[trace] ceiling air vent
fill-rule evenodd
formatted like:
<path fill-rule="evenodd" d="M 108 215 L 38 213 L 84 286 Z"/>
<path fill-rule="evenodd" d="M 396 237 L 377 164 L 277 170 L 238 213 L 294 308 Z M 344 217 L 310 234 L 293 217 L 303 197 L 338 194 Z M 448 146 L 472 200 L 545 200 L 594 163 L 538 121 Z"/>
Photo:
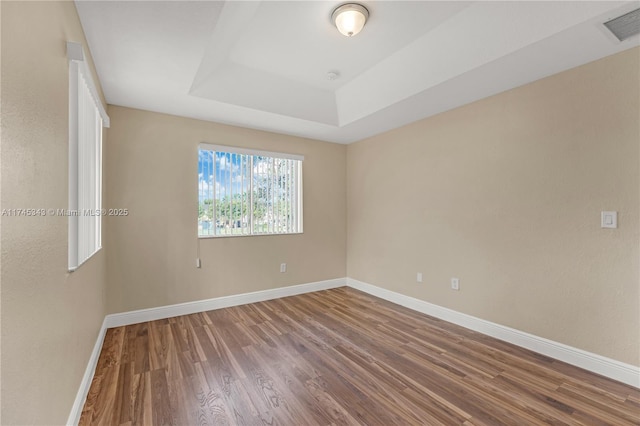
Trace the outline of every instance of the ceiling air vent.
<path fill-rule="evenodd" d="M 623 41 L 631 37 L 640 33 L 640 8 L 603 23 L 615 36 L 618 40 Z"/>

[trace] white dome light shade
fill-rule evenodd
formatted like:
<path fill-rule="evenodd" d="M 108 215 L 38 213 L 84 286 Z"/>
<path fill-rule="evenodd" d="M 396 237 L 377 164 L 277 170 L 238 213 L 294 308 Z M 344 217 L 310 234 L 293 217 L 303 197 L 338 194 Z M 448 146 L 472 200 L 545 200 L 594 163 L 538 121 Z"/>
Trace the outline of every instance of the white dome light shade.
<path fill-rule="evenodd" d="M 359 33 L 364 26 L 369 15 L 368 11 L 364 6 L 353 3 L 345 4 L 335 9 L 332 15 L 332 19 L 340 33 L 349 37 L 353 36 Z"/>

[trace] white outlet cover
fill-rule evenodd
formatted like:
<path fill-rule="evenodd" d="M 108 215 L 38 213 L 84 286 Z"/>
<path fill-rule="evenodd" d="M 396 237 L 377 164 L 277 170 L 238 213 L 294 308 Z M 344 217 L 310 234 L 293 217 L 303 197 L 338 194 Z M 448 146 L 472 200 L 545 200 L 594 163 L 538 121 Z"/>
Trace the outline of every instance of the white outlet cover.
<path fill-rule="evenodd" d="M 457 278 L 451 278 L 451 289 L 454 290 L 459 290 L 459 279 Z"/>
<path fill-rule="evenodd" d="M 423 281 L 423 277 L 421 272 L 418 272 L 417 274 L 416 281 L 420 283 L 424 282 Z"/>

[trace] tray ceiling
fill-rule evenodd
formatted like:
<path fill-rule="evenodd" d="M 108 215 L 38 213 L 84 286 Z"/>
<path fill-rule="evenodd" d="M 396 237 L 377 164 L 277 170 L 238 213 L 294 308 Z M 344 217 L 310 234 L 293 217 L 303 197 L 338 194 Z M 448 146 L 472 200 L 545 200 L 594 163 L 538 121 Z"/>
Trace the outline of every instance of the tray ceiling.
<path fill-rule="evenodd" d="M 331 1 L 133 1 L 75 1 L 108 104 L 113 104 L 341 143 L 353 142 L 638 45 L 640 36 L 619 42 L 601 23 L 636 8 L 639 2 L 499 2 L 363 1 L 371 16 L 362 32 L 353 38 L 342 37 L 330 21 L 331 12 L 342 3 Z M 330 71 L 338 75 L 333 81 L 327 77 Z"/>

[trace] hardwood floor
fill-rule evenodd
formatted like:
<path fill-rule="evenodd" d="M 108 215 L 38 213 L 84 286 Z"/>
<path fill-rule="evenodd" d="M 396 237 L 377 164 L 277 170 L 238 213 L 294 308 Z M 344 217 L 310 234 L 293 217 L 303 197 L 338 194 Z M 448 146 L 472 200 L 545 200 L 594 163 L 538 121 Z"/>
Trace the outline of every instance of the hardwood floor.
<path fill-rule="evenodd" d="M 527 425 L 531 424 L 640 425 L 640 391 L 555 360 L 399 306 L 347 287 L 111 329 L 108 331 L 80 424 L 129 425 L 145 424 L 164 425 L 334 425 L 351 424 L 382 425 Z"/>

